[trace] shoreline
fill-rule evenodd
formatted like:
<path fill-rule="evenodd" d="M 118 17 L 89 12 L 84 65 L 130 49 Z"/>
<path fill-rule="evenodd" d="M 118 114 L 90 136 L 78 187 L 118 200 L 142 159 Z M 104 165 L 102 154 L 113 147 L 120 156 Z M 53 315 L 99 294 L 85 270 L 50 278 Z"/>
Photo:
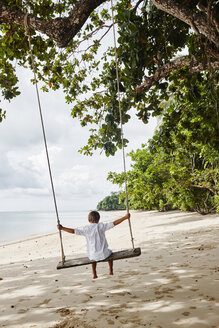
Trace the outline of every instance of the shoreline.
<path fill-rule="evenodd" d="M 33 235 L 28 237 L 29 236 L 20 239 L 16 239 L 11 241 L 7 241 L 4 243 L 0 244 L 0 248 L 6 246 L 14 245 L 20 243 L 37 239 L 43 238 L 49 236 L 55 235 L 59 232 L 55 231 L 57 232 L 51 232 L 40 234 Z M 200 214 L 196 212 L 183 211 L 179 210 L 172 210 L 168 211 L 160 212 L 156 210 L 130 210 L 131 213 L 145 213 L 143 214 L 152 213 L 158 213 L 162 214 L 174 212 L 175 212 L 194 215 L 195 214 L 199 215 L 204 218 L 206 216 Z M 126 210 L 112 210 L 106 211 L 100 210 L 98 211 L 101 215 L 101 213 L 106 214 L 113 217 L 115 214 L 115 218 L 117 218 L 122 212 L 121 216 L 126 213 Z M 215 213 L 209 213 L 208 216 L 215 216 L 219 215 L 219 214 Z M 77 227 L 80 227 L 86 224 L 86 223 L 81 225 L 77 225 Z M 107 222 L 111 220 L 103 220 L 103 222 Z M 28 213 L 32 212 L 35 213 L 35 211 L 27 211 Z M 48 213 L 52 213 L 50 212 L 48 211 Z M 44 211 L 41 212 L 44 213 Z M 22 212 L 24 211 L 19 211 Z M 80 211 L 83 212 L 85 211 Z"/>
<path fill-rule="evenodd" d="M 104 327 L 123 328 L 219 328 L 219 276 L 219 242 L 218 238 L 219 228 L 219 215 L 213 214 L 202 216 L 198 213 L 175 211 L 168 212 L 146 211 L 131 211 L 132 228 L 136 246 L 141 248 L 142 252 L 140 257 L 118 261 L 114 262 L 114 276 L 109 276 L 107 263 L 98 263 L 97 268 L 98 279 L 93 280 L 90 265 L 62 270 L 56 270 L 56 266 L 60 260 L 60 247 L 58 233 L 43 235 L 7 245 L 1 245 L 0 250 L 0 327 L 15 328 L 86 328 L 100 328 Z M 112 250 L 128 249 L 131 244 L 128 225 L 124 223 L 106 232 L 109 246 Z M 86 244 L 83 237 L 69 234 L 63 234 L 63 240 L 65 253 L 68 258 L 80 257 L 86 255 Z M 121 211 L 112 212 L 112 217 L 121 217 Z"/>
<path fill-rule="evenodd" d="M 48 236 L 55 235 L 58 233 L 56 232 L 52 233 L 49 233 L 40 235 L 36 235 L 31 237 L 29 237 L 22 239 L 16 240 L 9 242 L 8 242 L 5 244 L 0 244 L 0 248 L 5 246 L 9 246 L 22 243 L 27 241 L 31 241 L 37 239 L 43 238 Z"/>
<path fill-rule="evenodd" d="M 41 238 L 51 235 L 53 235 L 57 234 L 57 231 L 53 232 L 43 233 L 42 234 L 30 235 L 26 237 L 15 239 L 10 241 L 6 241 L 2 243 L 0 243 L 0 247 L 4 246 L 8 246 L 10 245 L 19 243 L 34 239 Z M 98 211 L 104 215 L 104 214 L 111 215 L 111 213 L 116 215 L 119 211 L 115 210 L 116 211 Z M 36 211 L 27 211 L 24 213 L 36 213 Z M 39 210 L 39 213 L 46 213 L 51 214 L 51 211 L 46 212 L 42 211 L 40 212 Z M 74 227 L 80 227 L 86 224 L 86 221 L 83 225 L 83 222 L 81 225 L 77 225 Z M 81 213 L 85 212 L 87 213 L 90 211 L 81 211 Z M 66 211 L 66 213 L 71 213 L 71 211 Z M 19 211 L 22 213 L 23 213 L 23 211 Z M 11 210 L 10 213 L 13 213 Z M 124 210 L 120 210 L 123 211 L 124 213 Z M 14 213 L 18 213 L 16 212 L 14 212 Z M 4 212 L 7 213 L 9 212 Z M 106 222 L 108 221 L 107 219 Z M 4 213 L 3 211 L 2 213 Z M 56 227 L 56 224 L 55 225 Z"/>

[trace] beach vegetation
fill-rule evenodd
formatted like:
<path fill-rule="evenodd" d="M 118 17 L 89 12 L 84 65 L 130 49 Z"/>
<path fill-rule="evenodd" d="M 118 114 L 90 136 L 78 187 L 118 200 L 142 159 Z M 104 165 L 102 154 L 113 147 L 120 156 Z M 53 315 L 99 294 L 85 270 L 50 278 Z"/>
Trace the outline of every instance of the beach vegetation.
<path fill-rule="evenodd" d="M 175 95 L 171 101 L 166 102 L 159 126 L 154 135 L 143 147 L 129 153 L 132 162 L 131 167 L 127 174 L 129 197 L 130 206 L 135 209 L 151 209 L 168 210 L 174 208 L 180 209 L 186 211 L 196 211 L 202 214 L 206 214 L 219 211 L 219 138 L 218 131 L 219 123 L 216 105 L 216 98 L 218 94 L 218 87 L 216 81 L 212 85 L 212 80 L 205 74 L 201 75 L 198 73 L 197 77 L 192 76 L 192 88 L 189 80 L 185 83 L 183 82 L 175 91 Z M 107 179 L 121 188 L 124 182 L 124 173 L 109 172 Z"/>
<path fill-rule="evenodd" d="M 125 198 L 124 197 L 120 197 L 122 196 L 121 193 L 117 192 L 113 192 L 108 196 L 107 196 L 101 201 L 97 204 L 97 210 L 109 211 L 112 210 L 122 210 L 126 209 L 125 200 Z"/>

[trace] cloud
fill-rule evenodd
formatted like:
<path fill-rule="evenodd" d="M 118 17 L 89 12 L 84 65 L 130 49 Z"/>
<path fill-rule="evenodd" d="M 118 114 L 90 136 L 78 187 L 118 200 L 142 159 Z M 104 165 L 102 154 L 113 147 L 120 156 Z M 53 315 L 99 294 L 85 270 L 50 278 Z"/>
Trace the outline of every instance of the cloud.
<path fill-rule="evenodd" d="M 35 172 L 41 176 L 48 170 L 48 163 L 47 158 L 46 151 L 44 148 L 43 151 L 38 154 L 33 155 L 28 157 L 28 160 L 30 164 L 31 169 Z M 55 160 L 55 158 L 59 156 L 59 155 L 62 151 L 61 147 L 54 146 L 52 147 L 48 147 L 49 160 L 50 166 Z"/>
<path fill-rule="evenodd" d="M 22 95 L 9 104 L 3 101 L 3 108 L 7 107 L 7 118 L 0 126 L 0 150 L 1 154 L 0 161 L 0 185 L 1 191 L 0 200 L 0 210 L 34 210 L 38 209 L 51 210 L 53 206 L 51 188 L 38 109 L 34 87 L 29 81 L 30 74 L 25 75 L 24 71 L 19 71 Z M 122 152 L 118 151 L 114 157 L 107 158 L 97 152 L 91 158 L 82 155 L 77 152 L 87 141 L 89 128 L 82 128 L 77 120 L 73 120 L 70 115 L 71 107 L 65 104 L 64 94 L 60 91 L 40 95 L 50 159 L 55 189 L 60 208 L 68 210 L 79 209 L 95 208 L 97 203 L 112 191 L 119 189 L 106 180 L 108 171 L 122 172 L 123 168 Z M 141 146 L 152 135 L 156 123 L 154 119 L 146 126 L 135 117 L 133 110 L 131 120 L 124 128 L 125 137 L 130 140 L 129 146 L 126 153 Z M 127 157 L 127 169 L 131 160 Z"/>
<path fill-rule="evenodd" d="M 15 160 L 6 154 L 6 155 L 2 154 L 0 161 L 0 189 L 9 189 L 18 186 L 21 188 L 25 189 L 32 186 L 39 186 L 37 180 L 29 169 L 30 168 L 23 167 L 21 162 L 19 166 L 19 161 Z"/>

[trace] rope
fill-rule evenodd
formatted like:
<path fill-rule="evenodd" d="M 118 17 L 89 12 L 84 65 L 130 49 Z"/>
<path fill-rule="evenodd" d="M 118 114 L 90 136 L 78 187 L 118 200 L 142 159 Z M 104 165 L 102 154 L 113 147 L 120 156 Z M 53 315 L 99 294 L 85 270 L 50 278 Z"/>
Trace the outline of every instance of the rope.
<path fill-rule="evenodd" d="M 127 176 L 126 165 L 125 154 L 124 139 L 123 126 L 123 122 L 121 106 L 120 88 L 119 85 L 119 73 L 118 62 L 117 45 L 116 38 L 115 23 L 113 7 L 113 0 L 111 0 L 112 19 L 113 25 L 114 48 L 115 53 L 116 73 L 117 86 L 118 96 L 119 109 L 120 117 L 121 138 L 122 144 L 123 165 L 124 173 L 125 186 L 126 202 L 126 206 L 127 214 L 129 214 L 128 192 L 127 183 Z M 130 217 L 128 220 L 132 246 L 133 250 L 135 249 L 134 245 L 134 241 L 131 223 Z"/>
<path fill-rule="evenodd" d="M 55 209 L 57 221 L 57 224 L 60 224 L 60 220 L 59 217 L 57 204 L 54 186 L 51 168 L 47 143 L 45 130 L 43 117 L 42 110 L 39 93 L 38 86 L 38 84 L 36 76 L 36 68 L 33 54 L 31 44 L 31 38 L 29 33 L 28 22 L 28 14 L 26 14 L 24 20 L 25 33 L 28 38 L 29 47 L 31 58 L 32 65 L 34 76 L 38 105 L 40 116 L 42 130 L 44 142 L 44 144 L 46 152 L 47 161 L 49 172 L 50 179 L 52 190 L 53 198 Z M 61 246 L 62 263 L 64 264 L 65 260 L 64 250 L 63 246 L 62 235 L 61 230 L 59 230 L 59 234 Z"/>

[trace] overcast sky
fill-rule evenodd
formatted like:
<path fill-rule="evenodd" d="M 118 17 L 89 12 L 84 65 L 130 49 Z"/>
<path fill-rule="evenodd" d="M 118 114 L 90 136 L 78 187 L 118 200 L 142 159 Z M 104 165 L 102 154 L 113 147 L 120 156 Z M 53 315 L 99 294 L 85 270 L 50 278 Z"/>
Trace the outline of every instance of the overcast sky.
<path fill-rule="evenodd" d="M 29 80 L 30 74 L 23 70 L 19 73 L 21 96 L 9 103 L 3 102 L 2 107 L 7 109 L 7 119 L 0 124 L 0 150 L 1 154 L 0 161 L 0 211 L 49 210 L 53 210 L 53 202 L 41 128 L 35 88 Z M 115 156 L 108 158 L 98 152 L 91 158 L 78 153 L 78 149 L 85 144 L 88 137 L 88 128 L 82 128 L 77 119 L 72 119 L 70 115 L 71 107 L 65 103 L 64 94 L 60 92 L 51 92 L 47 94 L 40 92 L 41 102 L 44 118 L 48 145 L 58 206 L 59 210 L 87 210 L 96 208 L 97 203 L 112 191 L 119 189 L 106 180 L 107 172 L 112 171 L 122 172 L 123 168 L 122 155 L 121 151 L 117 152 Z M 133 115 L 132 121 L 124 127 L 124 136 L 130 140 L 126 153 L 131 150 L 139 147 L 152 136 L 156 125 L 156 119 L 152 119 L 148 125 L 144 125 Z M 130 162 L 127 158 L 127 168 Z"/>

